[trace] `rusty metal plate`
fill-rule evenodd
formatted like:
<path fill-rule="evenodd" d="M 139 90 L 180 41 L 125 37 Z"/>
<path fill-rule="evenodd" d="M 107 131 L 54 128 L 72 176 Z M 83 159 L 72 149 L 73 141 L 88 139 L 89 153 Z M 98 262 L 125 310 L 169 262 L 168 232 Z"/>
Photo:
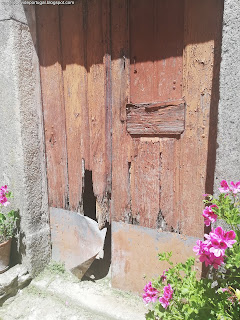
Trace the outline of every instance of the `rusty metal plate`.
<path fill-rule="evenodd" d="M 127 224 L 120 222 L 112 222 L 112 285 L 117 288 L 142 293 L 144 285 L 154 277 L 159 276 L 163 271 L 169 267 L 168 263 L 159 261 L 157 254 L 166 251 L 173 251 L 173 262 L 183 262 L 190 256 L 195 255 L 192 249 L 198 239 L 194 237 L 184 236 L 176 233 L 166 232 L 160 232 L 159 230 Z M 196 263 L 195 269 L 200 273 L 201 269 L 201 263 Z"/>
<path fill-rule="evenodd" d="M 52 252 L 52 259 L 60 262 L 64 262 L 67 269 L 71 271 L 80 278 L 82 277 L 103 247 L 106 234 L 106 228 L 99 230 L 97 222 L 89 218 L 78 213 L 57 208 L 50 208 L 50 222 L 51 230 Z"/>

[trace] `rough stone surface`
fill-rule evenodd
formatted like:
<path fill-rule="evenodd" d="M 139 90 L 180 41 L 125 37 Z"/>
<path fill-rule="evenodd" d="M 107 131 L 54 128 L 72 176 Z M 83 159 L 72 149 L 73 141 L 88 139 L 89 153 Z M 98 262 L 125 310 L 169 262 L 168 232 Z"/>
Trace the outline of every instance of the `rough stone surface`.
<path fill-rule="evenodd" d="M 1 115 L 0 120 L 1 133 L 0 148 L 0 183 L 9 185 L 14 195 L 13 207 L 19 210 L 21 218 L 21 230 L 18 243 L 22 262 L 33 275 L 43 269 L 50 257 L 50 234 L 47 191 L 47 185 L 44 152 L 43 123 L 41 105 L 40 80 L 38 58 L 35 50 L 36 40 L 35 34 L 34 7 L 28 6 L 32 10 L 28 10 L 26 19 L 29 21 L 30 29 L 26 24 L 10 18 L 0 22 L 0 104 Z M 18 6 L 11 4 L 16 15 L 22 13 Z"/>
<path fill-rule="evenodd" d="M 224 3 L 223 29 L 222 42 L 222 60 L 220 70 L 220 97 L 218 117 L 218 127 L 217 144 L 218 144 L 215 174 L 215 183 L 214 190 L 216 192 L 220 182 L 223 179 L 236 181 L 240 181 L 240 137 L 239 133 L 240 113 L 240 65 L 239 61 L 240 53 L 240 9 L 239 0 L 225 0 Z"/>
<path fill-rule="evenodd" d="M 30 283 L 31 279 L 31 277 L 25 267 L 21 265 L 17 265 L 15 266 L 4 273 L 0 275 L 0 305 L 8 298 L 14 295 L 16 295 L 19 289 L 22 289 Z"/>
<path fill-rule="evenodd" d="M 19 0 L 13 0 L 15 1 L 9 0 L 1 0 L 0 3 L 0 21 L 10 20 L 10 19 L 14 20 L 27 24 L 27 19 L 24 11 L 29 9 L 29 5 L 23 6 L 21 2 L 23 1 Z"/>
<path fill-rule="evenodd" d="M 147 309 L 140 297 L 111 288 L 109 285 L 108 279 L 104 279 L 95 283 L 86 281 L 80 282 L 74 277 L 66 273 L 64 274 L 44 273 L 37 278 L 33 280 L 29 286 L 21 291 L 16 297 L 7 301 L 0 310 L 0 319 L 5 320 L 21 319 L 22 320 L 37 320 L 41 319 L 54 320 L 62 320 L 66 319 L 77 320 L 111 320 L 115 319 L 122 320 L 131 320 L 135 319 L 140 320 L 146 319 L 144 315 Z"/>

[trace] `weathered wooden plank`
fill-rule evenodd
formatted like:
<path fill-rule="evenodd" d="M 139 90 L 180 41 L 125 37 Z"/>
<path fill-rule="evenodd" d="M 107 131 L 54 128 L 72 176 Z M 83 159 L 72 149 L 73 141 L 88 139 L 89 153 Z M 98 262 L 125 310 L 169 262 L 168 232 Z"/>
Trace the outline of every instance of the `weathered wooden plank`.
<path fill-rule="evenodd" d="M 36 6 L 37 25 L 38 45 L 40 66 L 43 108 L 46 150 L 49 202 L 49 206 L 63 208 L 68 207 L 68 186 L 67 163 L 66 141 L 65 118 L 62 77 L 61 56 L 60 34 L 59 25 L 59 11 L 57 6 Z"/>
<path fill-rule="evenodd" d="M 184 74 L 184 94 L 187 106 L 185 132 L 180 140 L 179 183 L 180 181 L 179 197 L 181 197 L 176 215 L 180 223 L 180 231 L 184 234 L 191 235 L 202 236 L 204 231 L 204 226 L 201 214 L 203 207 L 202 196 L 205 192 L 208 154 L 209 132 L 209 116 L 211 108 L 216 107 L 210 103 L 213 88 L 213 84 L 218 78 L 213 79 L 213 69 L 215 64 L 219 64 L 221 61 L 215 61 L 214 52 L 220 51 L 222 11 L 223 9 L 223 1 L 215 0 L 210 1 L 204 0 L 200 2 L 196 0 L 185 0 L 185 27 Z"/>
<path fill-rule="evenodd" d="M 182 98 L 182 85 L 183 69 L 184 27 L 184 0 L 155 0 L 155 11 L 154 13 L 156 18 L 154 34 L 154 61 L 155 59 L 154 68 L 154 97 L 155 101 L 162 101 L 170 99 L 177 99 Z"/>
<path fill-rule="evenodd" d="M 161 230 L 173 232 L 179 232 L 179 222 L 176 216 L 176 208 L 178 204 L 175 202 L 179 199 L 176 199 L 176 186 L 178 182 L 176 172 L 178 169 L 176 165 L 178 153 L 176 151 L 176 144 L 178 143 L 177 139 L 173 138 L 161 138 L 160 143 L 161 172 L 160 181 L 160 210 L 158 223 Z"/>
<path fill-rule="evenodd" d="M 139 141 L 135 139 L 135 156 L 132 157 L 131 172 L 131 176 L 130 180 L 131 184 L 131 197 L 132 223 L 151 228 L 158 228 L 159 204 L 160 180 L 161 163 L 160 154 L 160 146 L 159 139 L 157 138 L 149 140 L 149 139 L 140 138 Z"/>
<path fill-rule="evenodd" d="M 126 103 L 128 102 L 129 92 L 129 55 L 128 30 L 129 26 L 128 21 L 128 0 L 115 0 L 111 2 L 111 17 L 112 25 L 111 30 L 112 52 L 112 74 L 111 72 L 112 80 L 112 153 L 112 203 L 111 201 L 112 220 L 117 221 L 122 220 L 128 222 L 131 218 L 130 176 L 131 166 L 131 160 L 130 156 L 131 146 L 131 138 L 126 129 Z"/>
<path fill-rule="evenodd" d="M 86 149 L 86 141 L 89 147 L 88 119 L 86 116 L 85 111 L 87 107 L 86 92 L 86 72 L 84 54 L 84 40 L 83 17 L 83 2 L 81 1 L 72 6 L 60 6 L 61 20 L 62 57 L 63 65 L 64 96 L 65 100 L 66 123 L 67 141 L 68 163 L 69 189 L 69 200 L 70 210 L 76 211 L 80 211 L 82 199 L 82 158 L 87 163 L 88 153 Z"/>
<path fill-rule="evenodd" d="M 131 91 L 130 102 L 137 103 L 156 102 L 171 99 L 177 99 L 182 97 L 182 67 L 184 12 L 184 0 L 147 0 L 130 0 L 130 58 L 131 62 L 130 77 L 130 93 Z"/>
<path fill-rule="evenodd" d="M 148 0 L 147 6 L 145 0 L 131 0 L 129 9 L 130 37 L 130 64 L 131 62 L 130 71 L 130 102 L 139 103 L 159 101 L 154 99 L 153 92 L 154 80 L 153 76 L 154 72 L 153 46 L 154 38 L 154 19 L 153 17 L 155 0 Z"/>
<path fill-rule="evenodd" d="M 132 135 L 146 135 L 175 134 L 173 135 L 180 134 L 184 131 L 185 117 L 185 104 L 183 103 L 177 105 L 173 102 L 163 104 L 153 104 L 147 105 L 143 104 L 141 105 L 127 104 L 127 128 L 128 132 Z"/>
<path fill-rule="evenodd" d="M 110 133 L 105 131 L 109 128 L 108 115 L 111 108 L 109 96 L 109 80 L 110 60 L 108 48 L 110 27 L 109 26 L 110 8 L 108 0 L 101 1 L 96 0 L 86 1 L 87 5 L 87 13 L 86 32 L 87 41 L 86 48 L 87 61 L 88 79 L 88 101 L 90 132 L 90 165 L 92 170 L 93 184 L 93 189 L 94 193 L 97 198 L 97 217 L 101 228 L 108 219 L 109 210 L 107 197 L 108 177 L 110 171 L 109 154 L 112 152 L 106 149 L 112 146 L 107 140 L 111 138 Z"/>

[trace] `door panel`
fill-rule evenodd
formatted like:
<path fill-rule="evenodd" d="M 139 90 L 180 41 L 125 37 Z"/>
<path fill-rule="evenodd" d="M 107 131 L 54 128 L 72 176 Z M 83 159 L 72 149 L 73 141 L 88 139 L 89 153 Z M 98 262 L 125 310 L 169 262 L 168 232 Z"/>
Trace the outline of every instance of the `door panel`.
<path fill-rule="evenodd" d="M 79 0 L 72 6 L 38 6 L 36 10 L 46 149 L 49 201 L 50 207 L 66 209 L 85 214 L 92 210 L 92 218 L 98 220 L 100 229 L 108 222 L 113 224 L 112 237 L 112 280 L 114 285 L 126 289 L 139 290 L 141 277 L 145 274 L 149 278 L 159 271 L 157 267 L 157 250 L 172 249 L 175 261 L 180 261 L 185 253 L 190 254 L 190 248 L 196 239 L 203 236 L 202 195 L 209 186 L 209 163 L 214 159 L 211 136 L 209 130 L 212 115 L 217 113 L 217 102 L 218 68 L 220 61 L 220 54 L 223 0 Z M 135 249 L 143 255 L 141 261 L 149 261 L 153 269 L 142 263 L 138 264 Z M 91 200 L 86 200 L 86 188 L 91 194 Z"/>
<path fill-rule="evenodd" d="M 172 211 L 168 213 L 169 205 L 165 209 L 166 201 L 162 198 L 161 193 L 169 194 L 168 202 L 173 210 L 174 197 L 172 189 L 165 186 L 174 186 L 174 176 L 167 172 L 175 167 L 175 141 L 184 130 L 185 120 L 185 107 L 182 92 L 184 21 L 184 1 L 175 0 L 161 1 L 152 0 L 147 2 L 143 0 L 139 1 L 133 0 L 129 2 L 118 1 L 115 5 L 122 9 L 124 2 L 126 7 L 124 25 L 128 25 L 128 30 L 124 30 L 126 38 L 124 43 L 125 47 L 121 47 L 115 59 L 119 58 L 119 64 L 123 56 L 129 56 L 123 72 L 119 76 L 119 83 L 126 83 L 125 96 L 121 100 L 121 106 L 115 104 L 113 99 L 113 109 L 121 109 L 120 119 L 117 113 L 113 118 L 113 200 L 112 209 L 114 221 L 126 221 L 146 227 L 156 228 L 164 226 L 164 230 L 173 230 L 173 218 L 170 226 L 166 220 L 169 213 L 173 217 Z M 118 44 L 119 29 L 115 33 L 114 23 L 116 17 L 112 16 L 112 47 L 113 53 Z M 121 162 L 117 157 L 119 150 L 119 143 L 124 144 L 128 145 L 121 153 Z M 116 192 L 119 185 L 124 183 L 128 194 Z M 125 166 L 125 172 L 115 176 L 114 172 Z M 113 98 L 119 93 L 113 89 Z M 170 168 L 166 167 L 166 162 L 171 163 Z M 131 137 L 123 131 L 127 130 Z M 121 128 L 118 121 L 122 120 Z M 164 135 L 170 136 L 163 139 Z M 114 162 L 116 153 L 116 165 Z M 164 161 L 164 168 L 161 162 Z M 166 177 L 166 181 L 161 178 Z"/>

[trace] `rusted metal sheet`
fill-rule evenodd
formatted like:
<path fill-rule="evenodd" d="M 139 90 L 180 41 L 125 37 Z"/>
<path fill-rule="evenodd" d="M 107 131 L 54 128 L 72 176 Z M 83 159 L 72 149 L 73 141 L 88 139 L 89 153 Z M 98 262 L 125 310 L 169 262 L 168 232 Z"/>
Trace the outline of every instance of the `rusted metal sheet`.
<path fill-rule="evenodd" d="M 128 290 L 142 293 L 144 285 L 154 277 L 161 275 L 163 271 L 169 267 L 168 263 L 159 261 L 157 254 L 160 252 L 169 251 L 173 251 L 173 263 L 184 262 L 186 258 L 192 256 L 193 254 L 192 248 L 196 243 L 197 238 L 184 236 L 175 233 L 165 232 L 159 232 L 159 230 L 136 226 L 118 222 L 113 222 L 112 225 L 113 236 L 112 241 L 112 285 L 123 290 Z M 199 275 L 201 271 L 201 263 L 196 263 L 196 269 Z"/>
<path fill-rule="evenodd" d="M 103 248 L 105 238 L 107 229 L 99 230 L 97 222 L 76 212 L 55 208 L 50 208 L 51 239 L 52 245 L 52 259 L 59 262 L 63 262 L 66 268 L 74 273 L 77 277 L 82 278 L 82 277 L 96 257 Z"/>
<path fill-rule="evenodd" d="M 130 74 L 130 101 L 133 103 L 144 103 L 164 101 L 170 99 L 177 99 L 182 98 L 182 60 L 183 46 L 184 6 L 184 0 L 147 0 L 130 0 L 130 57 L 131 61 Z"/>
<path fill-rule="evenodd" d="M 62 72 L 61 63 L 61 49 L 60 36 L 58 7 L 52 6 L 36 6 L 38 46 L 41 78 L 42 95 L 44 119 L 45 140 L 46 146 L 47 172 L 48 181 L 49 201 L 50 206 L 66 208 L 68 205 L 68 183 L 67 160 L 66 140 L 65 117 L 63 90 Z"/>
<path fill-rule="evenodd" d="M 127 104 L 126 108 L 127 110 L 127 131 L 132 135 L 162 135 L 160 134 L 173 135 L 180 134 L 184 131 L 185 117 L 185 103 L 169 102 L 164 103 L 146 104 Z"/>

